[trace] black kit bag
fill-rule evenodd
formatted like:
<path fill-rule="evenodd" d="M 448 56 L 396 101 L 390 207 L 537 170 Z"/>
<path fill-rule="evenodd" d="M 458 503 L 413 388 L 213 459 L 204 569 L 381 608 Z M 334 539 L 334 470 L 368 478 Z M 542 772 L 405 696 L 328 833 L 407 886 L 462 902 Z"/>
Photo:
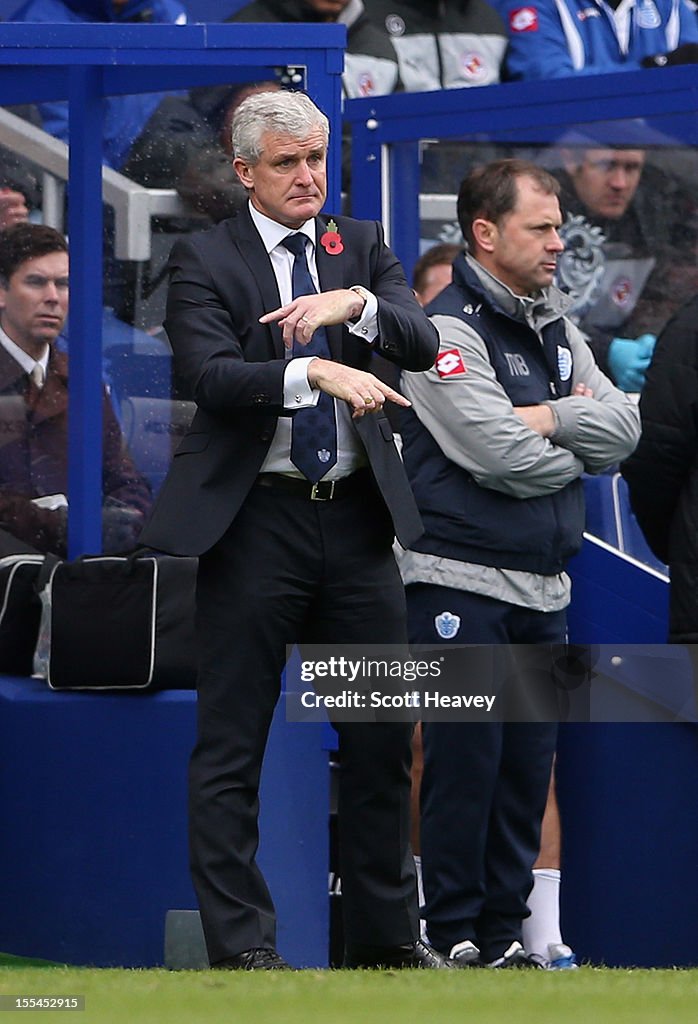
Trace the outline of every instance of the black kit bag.
<path fill-rule="evenodd" d="M 192 688 L 195 684 L 196 666 L 194 631 L 194 614 L 197 559 L 138 552 L 129 556 L 87 556 L 67 562 L 48 555 L 37 584 L 42 605 L 41 622 L 34 660 L 34 674 L 46 679 L 50 688 L 57 690 L 143 690 Z"/>
<path fill-rule="evenodd" d="M 34 652 L 37 640 L 41 610 L 41 604 L 36 591 L 36 582 L 45 558 L 42 554 L 18 553 L 0 558 L 0 672 L 11 675 L 28 676 L 32 674 Z"/>

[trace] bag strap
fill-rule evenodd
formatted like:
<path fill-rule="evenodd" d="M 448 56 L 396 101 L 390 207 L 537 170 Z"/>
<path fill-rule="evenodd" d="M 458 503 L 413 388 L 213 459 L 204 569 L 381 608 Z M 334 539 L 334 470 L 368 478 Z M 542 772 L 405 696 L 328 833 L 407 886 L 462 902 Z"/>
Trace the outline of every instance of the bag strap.
<path fill-rule="evenodd" d="M 44 558 L 37 576 L 34 582 L 34 589 L 37 594 L 40 595 L 49 582 L 54 568 L 63 560 L 51 553 L 47 553 Z"/>

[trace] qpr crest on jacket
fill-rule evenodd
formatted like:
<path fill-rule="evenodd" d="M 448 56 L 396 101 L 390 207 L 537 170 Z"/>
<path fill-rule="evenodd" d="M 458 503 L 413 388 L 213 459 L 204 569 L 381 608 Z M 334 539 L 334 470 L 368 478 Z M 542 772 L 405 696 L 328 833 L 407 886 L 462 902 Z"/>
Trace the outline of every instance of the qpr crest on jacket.
<path fill-rule="evenodd" d="M 569 380 L 572 373 L 573 363 L 573 359 L 571 351 L 567 348 L 563 346 L 557 346 L 557 352 L 558 372 L 562 382 Z"/>
<path fill-rule="evenodd" d="M 437 633 L 440 638 L 445 639 L 451 639 L 455 637 L 460 629 L 461 617 L 448 611 L 444 611 L 436 616 L 434 620 Z"/>

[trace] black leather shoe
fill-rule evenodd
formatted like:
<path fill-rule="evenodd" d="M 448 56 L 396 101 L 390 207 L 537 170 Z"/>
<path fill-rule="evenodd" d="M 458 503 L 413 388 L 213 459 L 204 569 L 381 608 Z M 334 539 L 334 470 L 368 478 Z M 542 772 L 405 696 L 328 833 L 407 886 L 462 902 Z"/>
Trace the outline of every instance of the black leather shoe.
<path fill-rule="evenodd" d="M 389 969 L 422 968 L 433 969 L 454 969 L 457 965 L 449 958 L 444 956 L 422 941 L 418 941 L 397 946 L 354 946 L 346 950 L 344 967 L 350 968 Z"/>
<path fill-rule="evenodd" d="M 213 969 L 234 970 L 294 970 L 274 949 L 264 948 L 252 948 L 236 955 L 217 962 L 211 965 Z"/>

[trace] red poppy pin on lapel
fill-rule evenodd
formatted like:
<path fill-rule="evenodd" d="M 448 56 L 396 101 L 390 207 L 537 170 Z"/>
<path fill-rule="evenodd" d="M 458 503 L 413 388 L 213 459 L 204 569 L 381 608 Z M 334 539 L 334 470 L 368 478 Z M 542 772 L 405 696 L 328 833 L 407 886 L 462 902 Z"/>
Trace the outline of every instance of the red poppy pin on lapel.
<path fill-rule="evenodd" d="M 344 248 L 341 236 L 338 231 L 336 222 L 331 218 L 327 223 L 327 229 L 320 238 L 320 243 L 328 254 L 333 255 L 337 255 L 342 253 Z"/>

